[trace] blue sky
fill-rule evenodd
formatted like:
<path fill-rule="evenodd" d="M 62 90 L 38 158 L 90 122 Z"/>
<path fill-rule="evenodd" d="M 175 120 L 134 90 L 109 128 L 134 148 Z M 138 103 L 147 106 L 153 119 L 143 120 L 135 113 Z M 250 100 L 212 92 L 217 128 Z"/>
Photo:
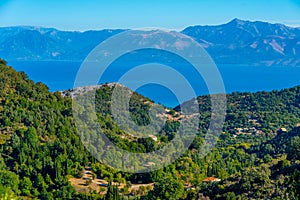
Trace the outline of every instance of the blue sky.
<path fill-rule="evenodd" d="M 144 0 L 85 0 L 87 1 L 74 0 L 0 0 L 0 26 L 31 25 L 37 26 L 52 27 L 65 30 L 82 30 L 112 28 L 131 28 L 154 27 L 165 28 L 179 30 L 191 25 L 208 25 L 225 23 L 234 18 L 267 21 L 275 23 L 283 23 L 292 26 L 300 26 L 300 0 L 200 0 L 187 0 L 183 1 L 169 0 L 154 0 L 150 1 Z"/>

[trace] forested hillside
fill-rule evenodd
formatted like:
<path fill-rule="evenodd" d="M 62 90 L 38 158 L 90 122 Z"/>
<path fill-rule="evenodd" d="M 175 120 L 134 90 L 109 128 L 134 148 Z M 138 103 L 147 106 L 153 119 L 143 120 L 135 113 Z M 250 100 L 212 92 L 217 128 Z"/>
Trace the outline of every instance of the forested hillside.
<path fill-rule="evenodd" d="M 0 106 L 1 162 L 1 195 L 17 196 L 38 197 L 42 199 L 51 199 L 56 197 L 65 198 L 71 198 L 74 194 L 74 189 L 69 185 L 67 175 L 78 176 L 82 170 L 88 163 L 90 159 L 89 155 L 82 145 L 79 138 L 76 134 L 72 120 L 71 105 L 71 99 L 63 98 L 60 93 L 50 93 L 45 85 L 41 83 L 35 83 L 28 78 L 24 73 L 17 73 L 10 67 L 5 66 L 5 62 L 1 60 L 0 73 L 0 97 L 1 101 Z"/>
<path fill-rule="evenodd" d="M 201 119 L 197 136 L 188 150 L 176 162 L 165 168 L 144 174 L 135 174 L 120 172 L 102 164 L 92 157 L 82 143 L 76 131 L 72 111 L 71 91 L 62 94 L 58 92 L 50 93 L 44 84 L 31 81 L 24 73 L 16 71 L 1 60 L 0 65 L 0 197 L 10 199 L 16 198 L 59 199 L 195 199 L 202 198 L 225 199 L 299 199 L 300 151 L 300 87 L 270 92 L 248 93 L 234 93 L 227 96 L 227 114 L 223 132 L 218 139 L 218 143 L 207 156 L 201 157 L 200 149 L 203 144 L 211 115 L 210 110 L 210 96 L 203 96 L 198 98 Z M 123 130 L 113 121 L 110 108 L 110 98 L 114 85 L 108 84 L 98 88 L 96 94 L 96 101 L 97 119 L 105 133 L 114 144 L 132 152 L 149 152 L 161 148 L 175 137 L 179 125 L 180 107 L 168 110 L 169 119 L 155 140 L 151 138 L 137 139 L 128 131 Z M 135 93 L 130 102 L 131 117 L 139 125 L 147 125 L 150 119 L 148 113 L 150 107 L 155 104 L 150 100 Z M 108 184 L 97 185 L 99 191 L 92 188 L 82 191 L 70 183 L 71 179 L 81 180 L 87 168 L 91 174 L 91 179 L 87 178 L 85 183 L 87 188 L 97 180 L 106 180 Z M 87 133 L 95 141 L 99 139 L 94 133 Z M 150 185 L 148 187 L 137 185 L 142 183 Z M 154 184 L 154 188 L 149 187 Z"/>

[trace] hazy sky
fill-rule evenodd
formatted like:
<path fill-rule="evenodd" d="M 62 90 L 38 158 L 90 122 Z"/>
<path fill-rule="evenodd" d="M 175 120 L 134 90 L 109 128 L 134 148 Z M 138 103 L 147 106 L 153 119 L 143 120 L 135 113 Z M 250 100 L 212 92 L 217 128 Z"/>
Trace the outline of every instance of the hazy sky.
<path fill-rule="evenodd" d="M 229 21 L 234 18 L 250 20 L 259 20 L 277 23 L 283 23 L 292 26 L 300 26 L 300 0 L 187 0 L 183 1 L 171 0 L 108 0 L 104 1 L 100 0 L 87 0 L 83 1 L 79 0 L 0 0 L 0 26 L 29 25 L 51 27 L 67 30 L 82 30 L 93 29 L 116 28 L 132 28 L 155 27 L 173 29 L 179 30 L 191 25 L 221 24 Z"/>

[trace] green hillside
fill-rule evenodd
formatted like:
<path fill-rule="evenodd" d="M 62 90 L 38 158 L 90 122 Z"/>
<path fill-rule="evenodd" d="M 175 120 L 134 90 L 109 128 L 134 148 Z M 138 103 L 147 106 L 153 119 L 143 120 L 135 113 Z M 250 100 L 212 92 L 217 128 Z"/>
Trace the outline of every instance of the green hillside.
<path fill-rule="evenodd" d="M 70 97 L 73 91 L 67 91 L 63 95 L 59 92 L 50 93 L 46 85 L 32 82 L 24 73 L 16 71 L 1 60 L 0 67 L 0 199 L 184 199 L 197 199 L 200 197 L 214 199 L 299 199 L 300 153 L 300 128 L 296 128 L 300 122 L 300 87 L 296 87 L 279 91 L 252 93 L 234 93 L 227 96 L 227 114 L 223 132 L 218 139 L 217 144 L 207 156 L 201 157 L 200 149 L 204 141 L 211 115 L 210 111 L 211 107 L 209 96 L 202 96 L 198 98 L 201 119 L 197 136 L 188 150 L 174 163 L 167 167 L 153 172 L 142 174 L 135 174 L 120 172 L 104 165 L 91 156 L 82 143 L 76 129 L 72 113 L 72 101 Z M 108 84 L 98 88 L 96 92 L 96 103 L 97 119 L 106 136 L 117 146 L 132 152 L 150 152 L 161 148 L 174 138 L 179 127 L 180 107 L 169 110 L 167 115 L 169 119 L 157 136 L 157 141 L 150 138 L 136 138 L 133 129 L 123 130 L 114 121 L 111 115 L 110 100 L 114 85 Z M 154 103 L 150 100 L 134 92 L 130 102 L 131 117 L 138 125 L 145 125 L 150 124 L 149 109 Z M 101 142 L 101 137 L 94 132 L 87 132 L 86 134 L 92 145 Z M 70 180 L 81 181 L 88 170 L 91 174 L 80 187 Z M 106 185 L 96 185 L 95 180 L 105 181 Z M 219 180 L 213 182 L 207 177 L 214 177 Z M 152 130 L 144 130 L 150 134 Z M 133 163 L 138 167 L 142 167 L 137 163 Z"/>

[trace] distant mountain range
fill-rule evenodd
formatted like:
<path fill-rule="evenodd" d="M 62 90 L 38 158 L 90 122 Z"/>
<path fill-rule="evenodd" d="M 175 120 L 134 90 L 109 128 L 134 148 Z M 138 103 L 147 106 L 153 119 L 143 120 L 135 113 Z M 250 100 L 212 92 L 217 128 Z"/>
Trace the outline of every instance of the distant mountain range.
<path fill-rule="evenodd" d="M 300 66 L 300 28 L 293 28 L 280 24 L 272 24 L 264 22 L 252 22 L 235 19 L 226 24 L 215 26 L 194 26 L 188 27 L 181 32 L 192 37 L 196 40 L 205 48 L 215 61 L 218 64 L 262 65 L 272 66 L 276 65 L 287 66 Z M 37 60 L 41 61 L 48 60 L 61 60 L 82 61 L 94 47 L 109 37 L 126 30 L 111 30 L 91 31 L 81 32 L 61 31 L 52 28 L 30 27 L 25 27 L 6 27 L 0 28 L 0 56 L 8 61 L 23 60 Z"/>

